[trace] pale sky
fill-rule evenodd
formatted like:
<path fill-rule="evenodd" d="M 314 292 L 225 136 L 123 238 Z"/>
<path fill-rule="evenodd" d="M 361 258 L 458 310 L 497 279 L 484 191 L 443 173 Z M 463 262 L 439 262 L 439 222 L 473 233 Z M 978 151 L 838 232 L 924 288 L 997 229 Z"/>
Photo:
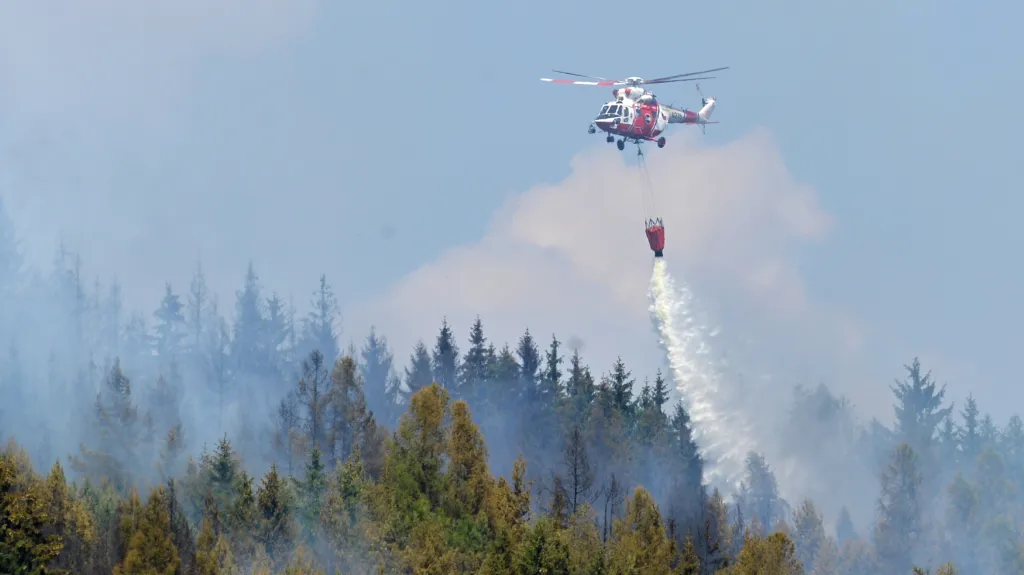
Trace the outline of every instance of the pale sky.
<path fill-rule="evenodd" d="M 0 186 L 34 264 L 47 266 L 59 237 L 85 257 L 86 272 L 106 281 L 117 274 L 130 306 L 154 309 L 167 279 L 183 291 L 198 253 L 222 299 L 231 298 L 251 257 L 266 287 L 305 303 L 324 271 L 341 299 L 343 343 L 362 340 L 370 323 L 379 324 L 404 360 L 417 337 L 433 338 L 443 315 L 453 322 L 463 347 L 471 318 L 478 312 L 499 340 L 513 339 L 528 325 L 540 340 L 579 338 L 595 371 L 604 371 L 619 353 L 642 378 L 662 364 L 645 311 L 650 265 L 632 151 L 621 152 L 585 131 L 610 89 L 541 84 L 553 67 L 604 77 L 660 76 L 730 65 L 702 88 L 718 98 L 717 121 L 702 138 L 694 128 L 674 126 L 664 150 L 648 146 L 648 160 L 667 228 L 666 257 L 674 274 L 693 282 L 701 303 L 714 309 L 733 338 L 750 340 L 752 370 L 775 374 L 783 394 L 788 382 L 833 383 L 870 413 L 891 418 L 888 385 L 917 354 L 959 402 L 970 389 L 1001 424 L 1021 405 L 1015 352 L 1024 346 L 1024 276 L 1016 262 L 1024 231 L 1015 225 L 1024 204 L 1016 142 L 1024 124 L 1016 109 L 1024 94 L 1016 69 L 1023 46 L 1014 28 L 1024 8 L 1014 3 L 929 1 L 661 4 L 650 8 L 651 24 L 614 30 L 610 23 L 644 7 L 607 2 L 328 2 L 317 0 L 8 1 L 0 4 Z M 659 87 L 658 97 L 681 106 L 700 105 L 692 84 Z"/>

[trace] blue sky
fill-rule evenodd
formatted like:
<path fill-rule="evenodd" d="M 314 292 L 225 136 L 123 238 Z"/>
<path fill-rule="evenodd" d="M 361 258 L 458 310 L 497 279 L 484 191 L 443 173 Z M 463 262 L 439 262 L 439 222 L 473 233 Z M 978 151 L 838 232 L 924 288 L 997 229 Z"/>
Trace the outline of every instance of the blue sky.
<path fill-rule="evenodd" d="M 0 5 L 0 182 L 34 260 L 45 265 L 60 234 L 82 251 L 90 270 L 105 280 L 116 272 L 131 303 L 152 306 L 167 278 L 184 288 L 192 262 L 200 252 L 224 298 L 240 283 L 247 258 L 253 258 L 266 284 L 304 302 L 324 270 L 354 319 L 367 301 L 380 305 L 406 278 L 462 246 L 477 246 L 492 230 L 501 207 L 538 184 L 563 182 L 575 155 L 615 151 L 585 128 L 611 91 L 603 88 L 546 85 L 537 80 L 555 68 L 608 77 L 667 75 L 727 65 L 732 68 L 702 86 L 719 99 L 718 124 L 699 140 L 678 126 L 665 149 L 727 147 L 761 129 L 771 137 L 791 178 L 813 188 L 819 209 L 833 221 L 828 236 L 784 248 L 814 305 L 853 316 L 868 329 L 863 380 L 884 397 L 887 384 L 916 353 L 960 394 L 970 387 L 1001 422 L 1020 404 L 1014 352 L 1024 347 L 1024 278 L 1015 262 L 1024 234 L 1019 228 L 1021 168 L 1015 150 L 1023 122 L 1016 111 L 1024 91 L 1016 70 L 1021 44 L 1011 29 L 1024 9 L 1013 3 L 893 2 L 735 2 L 642 5 L 601 2 L 445 3 L 199 0 L 155 1 L 136 9 L 125 2 L 93 0 L 77 3 L 12 1 Z M 700 102 L 690 83 L 660 88 L 660 99 L 694 107 Z M 587 219 L 589 204 L 566 205 L 559 217 Z M 820 324 L 808 319 L 791 327 L 812 339 Z M 732 207 L 739 219 L 752 217 L 741 203 Z M 809 377 L 832 380 L 826 367 Z"/>

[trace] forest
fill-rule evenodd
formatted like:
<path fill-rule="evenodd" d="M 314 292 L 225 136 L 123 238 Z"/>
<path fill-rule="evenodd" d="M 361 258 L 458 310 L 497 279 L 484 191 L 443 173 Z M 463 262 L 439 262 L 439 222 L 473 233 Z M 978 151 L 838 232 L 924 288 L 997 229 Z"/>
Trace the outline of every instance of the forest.
<path fill-rule="evenodd" d="M 26 268 L 10 220 L 0 212 L 0 334 L 7 349 L 0 371 L 0 434 L 9 439 L 0 453 L 0 573 L 163 574 L 309 573 L 658 574 L 1024 574 L 1024 426 L 1018 415 L 999 425 L 970 398 L 954 407 L 928 370 L 913 359 L 892 385 L 894 425 L 860 421 L 851 402 L 822 386 L 790 386 L 791 409 L 779 417 L 779 455 L 794 459 L 818 484 L 815 493 L 784 496 L 776 471 L 765 452 L 746 453 L 744 478 L 737 486 L 710 483 L 690 416 L 665 373 L 613 361 L 592 371 L 578 350 L 567 350 L 555 335 L 538 339 L 528 329 L 512 344 L 489 340 L 479 317 L 461 341 L 447 321 L 415 347 L 401 366 L 383 333 L 364 333 L 362 345 L 341 349 L 339 307 L 327 278 L 321 275 L 306 313 L 265 289 L 252 265 L 243 273 L 230 321 L 205 281 L 200 264 L 183 293 L 168 284 L 151 312 L 125 311 L 117 282 L 85 281 L 80 259 L 61 248 L 47 274 Z"/>

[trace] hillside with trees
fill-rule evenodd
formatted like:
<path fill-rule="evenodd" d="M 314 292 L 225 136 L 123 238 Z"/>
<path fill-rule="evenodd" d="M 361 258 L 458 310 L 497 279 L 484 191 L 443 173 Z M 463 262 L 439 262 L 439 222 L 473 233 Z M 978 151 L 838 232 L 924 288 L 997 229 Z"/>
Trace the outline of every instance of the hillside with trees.
<path fill-rule="evenodd" d="M 384 335 L 372 330 L 358 349 L 340 349 L 338 305 L 326 276 L 318 279 L 307 314 L 263 287 L 252 265 L 245 272 L 230 321 L 205 283 L 200 265 L 183 294 L 169 284 L 150 314 L 127 311 L 118 285 L 84 281 L 80 259 L 60 250 L 51 275 L 26 272 L 8 220 L 0 222 L 0 335 L 8 347 L 0 368 L 0 435 L 10 438 L 0 455 L 0 573 L 163 574 L 265 573 L 706 574 L 1024 573 L 1024 427 L 1019 416 L 997 423 L 969 397 L 964 406 L 953 406 L 927 370 L 914 359 L 892 386 L 895 425 L 859 421 L 851 404 L 825 387 L 796 386 L 778 438 L 819 483 L 826 499 L 783 498 L 775 470 L 764 453 L 748 452 L 743 482 L 735 489 L 708 483 L 690 416 L 663 372 L 614 360 L 594 371 L 577 350 L 566 350 L 556 335 L 539 339 L 527 329 L 513 345 L 489 340 L 479 318 L 461 341 L 446 321 L 398 362 Z M 833 522 L 824 520 L 824 504 L 839 509 Z"/>

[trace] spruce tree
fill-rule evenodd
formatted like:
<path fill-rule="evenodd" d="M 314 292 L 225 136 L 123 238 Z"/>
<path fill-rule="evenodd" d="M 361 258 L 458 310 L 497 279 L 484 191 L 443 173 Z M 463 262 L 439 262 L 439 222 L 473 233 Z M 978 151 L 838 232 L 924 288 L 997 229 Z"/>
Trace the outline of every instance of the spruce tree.
<path fill-rule="evenodd" d="M 633 400 L 633 388 L 635 381 L 631 376 L 631 372 L 627 370 L 620 356 L 614 363 L 610 378 L 612 398 L 614 405 L 624 416 L 628 416 L 632 415 L 634 411 Z"/>
<path fill-rule="evenodd" d="M 115 575 L 175 575 L 181 562 L 178 551 L 173 542 L 169 512 L 169 501 L 166 492 L 162 486 L 152 492 L 143 510 L 137 528 L 131 536 L 124 560 L 114 570 Z"/>
<path fill-rule="evenodd" d="M 372 327 L 361 352 L 361 361 L 359 367 L 364 386 L 364 393 L 368 407 L 378 414 L 385 414 L 388 420 L 397 402 L 397 394 L 399 390 L 394 384 L 394 356 L 388 346 L 386 337 L 377 334 L 376 329 Z"/>
<path fill-rule="evenodd" d="M 165 292 L 159 307 L 154 313 L 156 319 L 155 332 L 155 349 L 163 364 L 168 365 L 170 361 L 181 356 L 182 344 L 186 336 L 185 329 L 185 318 L 183 312 L 183 306 L 178 295 L 174 293 L 169 282 L 165 284 Z"/>
<path fill-rule="evenodd" d="M 481 319 L 477 316 L 470 330 L 469 342 L 470 346 L 463 358 L 460 368 L 458 395 L 467 400 L 473 402 L 477 400 L 477 389 L 488 379 L 489 360 L 488 343 L 483 331 Z"/>
<path fill-rule="evenodd" d="M 909 444 L 901 443 L 893 452 L 889 464 L 881 476 L 881 491 L 878 503 L 880 517 L 876 529 L 875 538 L 879 557 L 888 569 L 895 573 L 906 573 L 911 569 L 913 553 L 917 548 L 922 538 L 920 489 L 922 482 L 922 478 L 917 455 Z"/>
<path fill-rule="evenodd" d="M 325 275 L 321 275 L 318 289 L 314 294 L 312 302 L 312 309 L 305 321 L 301 346 L 305 356 L 317 349 L 321 352 L 327 365 L 332 365 L 339 356 L 338 335 L 335 325 L 338 319 L 339 312 L 338 303 L 331 287 L 328 283 Z"/>
<path fill-rule="evenodd" d="M 517 383 L 517 389 L 513 396 L 520 400 L 525 400 L 530 403 L 535 402 L 538 390 L 537 385 L 541 364 L 541 354 L 528 328 L 519 339 L 516 350 L 519 367 L 519 375 Z"/>
<path fill-rule="evenodd" d="M 413 353 L 410 358 L 410 366 L 405 369 L 405 383 L 408 390 L 408 397 L 414 395 L 420 390 L 428 386 L 433 382 L 434 378 L 430 355 L 424 343 L 420 340 L 415 347 Z"/>
<path fill-rule="evenodd" d="M 931 448 L 937 427 L 950 412 L 952 407 L 941 407 L 945 391 L 945 386 L 939 388 L 932 379 L 930 372 L 922 373 L 920 362 L 915 358 L 910 366 L 905 366 L 907 377 L 903 382 L 897 381 L 891 388 L 898 402 L 895 407 L 896 421 L 895 432 L 902 442 L 907 442 L 915 452 L 920 454 Z"/>
<path fill-rule="evenodd" d="M 444 318 L 433 350 L 431 367 L 434 375 L 434 380 L 443 387 L 451 391 L 455 391 L 457 384 L 457 372 L 459 357 L 459 353 L 453 332 Z"/>

